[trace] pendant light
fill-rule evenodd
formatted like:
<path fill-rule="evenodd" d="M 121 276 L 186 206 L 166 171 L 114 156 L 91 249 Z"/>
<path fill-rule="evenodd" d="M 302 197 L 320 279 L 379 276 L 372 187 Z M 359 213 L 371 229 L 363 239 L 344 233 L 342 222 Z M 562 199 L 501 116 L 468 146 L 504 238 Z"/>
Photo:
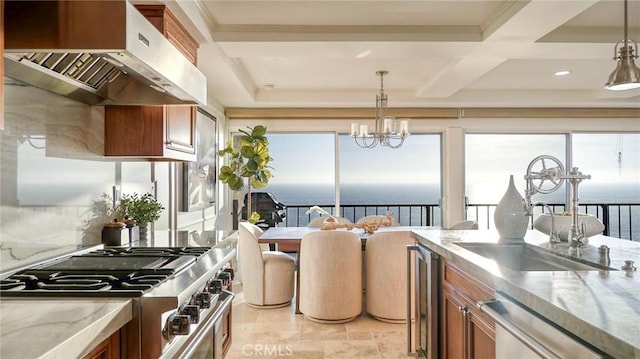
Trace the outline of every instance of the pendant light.
<path fill-rule="evenodd" d="M 614 50 L 614 58 L 618 61 L 616 69 L 610 74 L 609 79 L 605 85 L 605 89 L 617 91 L 640 88 L 640 70 L 636 65 L 634 61 L 638 57 L 637 44 L 638 43 L 628 37 L 628 30 L 627 15 L 628 7 L 627 0 L 624 0 L 624 39 L 616 43 Z"/>

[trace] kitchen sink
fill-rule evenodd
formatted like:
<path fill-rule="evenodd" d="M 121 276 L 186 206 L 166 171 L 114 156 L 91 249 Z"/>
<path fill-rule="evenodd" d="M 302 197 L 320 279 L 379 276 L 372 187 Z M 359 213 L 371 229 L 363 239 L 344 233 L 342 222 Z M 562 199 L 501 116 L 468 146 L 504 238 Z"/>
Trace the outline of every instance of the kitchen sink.
<path fill-rule="evenodd" d="M 582 271 L 605 270 L 612 270 L 614 269 L 595 263 L 586 263 L 561 256 L 535 246 L 527 244 L 505 244 L 483 243 L 454 243 L 457 245 L 483 257 L 494 260 L 499 265 L 517 271 Z"/>

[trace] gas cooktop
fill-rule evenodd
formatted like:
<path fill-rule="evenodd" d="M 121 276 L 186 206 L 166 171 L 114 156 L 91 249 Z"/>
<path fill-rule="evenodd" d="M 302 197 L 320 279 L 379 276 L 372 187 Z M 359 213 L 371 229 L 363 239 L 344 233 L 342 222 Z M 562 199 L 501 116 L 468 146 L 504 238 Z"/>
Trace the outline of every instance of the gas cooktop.
<path fill-rule="evenodd" d="M 191 266 L 202 256 L 210 252 L 211 247 L 133 247 L 131 248 L 106 248 L 83 254 L 66 257 L 54 261 L 44 262 L 20 271 L 0 280 L 0 296 L 97 296 L 120 297 L 137 297 L 156 287 L 183 270 Z"/>

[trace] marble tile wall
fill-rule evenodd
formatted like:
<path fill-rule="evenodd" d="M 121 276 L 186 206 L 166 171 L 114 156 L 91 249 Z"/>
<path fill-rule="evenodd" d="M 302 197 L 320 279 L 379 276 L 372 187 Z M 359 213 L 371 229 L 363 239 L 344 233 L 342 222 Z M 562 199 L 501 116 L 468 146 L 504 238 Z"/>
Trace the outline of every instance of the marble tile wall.
<path fill-rule="evenodd" d="M 105 221 L 104 212 L 99 210 L 104 194 L 111 195 L 117 180 L 122 186 L 122 193 L 128 193 L 126 186 L 135 190 L 149 187 L 151 170 L 149 162 L 124 163 L 103 157 L 104 121 L 104 107 L 86 105 L 33 87 L 22 85 L 5 77 L 5 129 L 0 131 L 1 158 L 0 163 L 0 272 L 72 251 L 80 247 L 100 244 L 102 227 Z"/>

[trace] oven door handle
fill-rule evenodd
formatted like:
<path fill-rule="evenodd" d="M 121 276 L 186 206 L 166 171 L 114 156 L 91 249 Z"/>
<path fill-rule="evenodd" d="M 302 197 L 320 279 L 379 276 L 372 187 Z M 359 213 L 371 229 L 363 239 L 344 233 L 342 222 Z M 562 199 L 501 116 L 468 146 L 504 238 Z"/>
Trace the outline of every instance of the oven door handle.
<path fill-rule="evenodd" d="M 226 295 L 226 297 L 218 307 L 217 307 L 215 312 L 210 319 L 206 324 L 206 326 L 202 328 L 192 342 L 185 351 L 179 358 L 192 358 L 194 354 L 194 350 L 199 347 L 202 342 L 206 339 L 208 334 L 219 321 L 222 320 L 222 316 L 226 313 L 231 306 L 233 299 L 235 295 L 233 292 L 226 290 L 222 290 L 222 293 Z"/>

